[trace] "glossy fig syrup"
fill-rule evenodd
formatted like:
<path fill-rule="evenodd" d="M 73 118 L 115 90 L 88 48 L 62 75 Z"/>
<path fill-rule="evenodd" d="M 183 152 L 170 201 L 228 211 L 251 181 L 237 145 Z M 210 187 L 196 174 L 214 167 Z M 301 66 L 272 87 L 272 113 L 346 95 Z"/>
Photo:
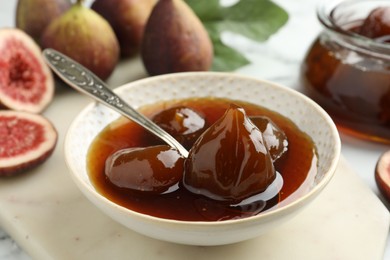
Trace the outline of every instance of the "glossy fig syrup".
<path fill-rule="evenodd" d="M 136 124 L 123 118 L 118 119 L 105 128 L 95 139 L 90 147 L 87 160 L 89 175 L 93 184 L 101 194 L 118 204 L 138 212 L 163 218 L 190 221 L 216 221 L 241 218 L 252 216 L 269 209 L 287 203 L 295 197 L 308 190 L 313 183 L 313 179 L 317 170 L 317 158 L 314 145 L 311 139 L 289 120 L 277 113 L 252 104 L 234 101 L 234 103 L 244 108 L 248 116 L 253 115 L 260 115 L 269 117 L 286 134 L 288 141 L 288 151 L 274 163 L 276 170 L 282 175 L 283 185 L 279 193 L 268 201 L 256 200 L 255 195 L 250 202 L 232 205 L 210 199 L 190 192 L 186 189 L 180 183 L 167 192 L 160 194 L 150 194 L 139 192 L 131 192 L 112 185 L 105 176 L 104 171 L 105 162 L 109 155 L 118 150 L 129 147 L 141 147 L 156 145 L 156 139 Z M 151 118 L 157 113 L 179 105 L 188 107 L 200 112 L 210 126 L 222 116 L 233 101 L 225 99 L 200 98 L 202 99 L 190 99 L 166 102 L 141 108 L 141 112 Z"/>
<path fill-rule="evenodd" d="M 341 131 L 365 139 L 387 143 L 390 143 L 390 42 L 390 24 L 384 25 L 377 15 L 372 19 L 371 5 L 376 5 L 380 2 L 390 7 L 388 1 L 349 1 L 332 7 L 326 1 L 318 10 L 318 18 L 325 28 L 312 45 L 305 58 L 302 67 L 302 80 L 306 94 L 312 98 L 324 108 L 331 116 Z M 384 32 L 389 35 L 372 35 L 374 28 L 382 28 Z M 389 11 L 384 20 L 388 21 Z"/>

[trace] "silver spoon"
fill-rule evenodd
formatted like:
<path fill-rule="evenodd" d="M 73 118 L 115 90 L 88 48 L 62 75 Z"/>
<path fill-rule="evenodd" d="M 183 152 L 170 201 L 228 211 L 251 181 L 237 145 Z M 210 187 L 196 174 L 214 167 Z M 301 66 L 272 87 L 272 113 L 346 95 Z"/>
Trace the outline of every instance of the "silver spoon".
<path fill-rule="evenodd" d="M 81 65 L 65 55 L 52 49 L 45 49 L 43 52 L 43 56 L 46 62 L 55 73 L 65 82 L 70 86 L 83 93 L 88 95 L 94 99 L 113 109 L 122 115 L 137 123 L 167 143 L 167 144 L 176 149 L 186 158 L 188 157 L 188 151 L 174 138 L 152 121 L 140 113 L 125 102 L 121 98 L 108 88 L 106 84 L 93 73 Z"/>

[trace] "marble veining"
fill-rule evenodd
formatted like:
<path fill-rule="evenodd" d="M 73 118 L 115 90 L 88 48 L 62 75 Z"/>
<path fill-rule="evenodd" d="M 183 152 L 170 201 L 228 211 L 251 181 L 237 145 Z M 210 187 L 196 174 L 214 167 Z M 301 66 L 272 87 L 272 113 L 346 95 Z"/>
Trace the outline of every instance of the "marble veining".
<path fill-rule="evenodd" d="M 29 260 L 30 258 L 27 254 L 23 252 L 19 246 L 11 239 L 11 237 L 2 230 L 0 230 L 0 259 L 3 260 Z"/>

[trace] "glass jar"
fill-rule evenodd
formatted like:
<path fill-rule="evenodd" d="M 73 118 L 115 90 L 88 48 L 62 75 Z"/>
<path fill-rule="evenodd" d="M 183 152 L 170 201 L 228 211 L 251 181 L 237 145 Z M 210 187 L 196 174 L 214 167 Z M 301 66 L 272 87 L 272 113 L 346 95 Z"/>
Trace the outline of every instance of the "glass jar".
<path fill-rule="evenodd" d="M 390 143 L 390 44 L 365 37 L 356 33 L 365 19 L 373 9 L 382 6 L 390 6 L 389 1 L 370 0 L 338 1 L 331 2 L 324 0 L 317 10 L 318 19 L 324 28 L 309 50 L 303 62 L 301 70 L 301 77 L 305 93 L 313 99 L 329 113 L 341 131 L 354 135 L 361 138 Z"/>

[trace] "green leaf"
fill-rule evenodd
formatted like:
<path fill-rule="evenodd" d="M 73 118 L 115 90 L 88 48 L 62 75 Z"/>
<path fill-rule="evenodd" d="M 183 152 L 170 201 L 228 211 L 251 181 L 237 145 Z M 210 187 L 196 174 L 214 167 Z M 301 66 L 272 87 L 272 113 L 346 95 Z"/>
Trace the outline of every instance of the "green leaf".
<path fill-rule="evenodd" d="M 199 18 L 203 21 L 220 20 L 224 18 L 221 15 L 223 7 L 220 5 L 220 1 L 218 0 L 185 0 L 185 2 L 189 5 Z"/>
<path fill-rule="evenodd" d="M 228 46 L 223 43 L 217 29 L 213 23 L 204 23 L 205 27 L 209 34 L 214 48 L 214 57 L 212 66 L 211 71 L 232 71 L 238 68 L 250 63 L 249 60 L 244 57 L 241 53 L 234 49 Z"/>
<path fill-rule="evenodd" d="M 239 0 L 236 4 L 227 7 L 221 6 L 219 0 L 186 0 L 186 1 L 203 23 L 213 23 L 218 32 L 229 31 L 243 35 L 257 41 L 264 41 L 288 21 L 288 14 L 280 7 L 269 0 Z"/>
<path fill-rule="evenodd" d="M 264 41 L 288 21 L 288 14 L 282 9 L 269 0 L 241 0 L 235 5 L 224 9 L 224 19 L 220 22 L 216 22 L 220 33 L 224 31 L 229 31 L 243 35 L 256 41 Z"/>
<path fill-rule="evenodd" d="M 216 71 L 232 71 L 238 68 L 248 64 L 250 63 L 241 53 L 227 46 L 220 41 L 213 41 L 214 47 L 214 58 L 211 70 Z"/>
<path fill-rule="evenodd" d="M 288 14 L 280 7 L 269 0 L 241 0 L 234 5 L 225 7 L 220 5 L 220 0 L 186 0 L 186 1 L 203 23 L 207 30 L 214 45 L 214 57 L 213 70 L 233 70 L 250 63 L 245 57 L 237 51 L 225 45 L 221 39 L 221 34 L 226 31 L 238 34 L 259 42 L 262 42 L 266 40 L 288 21 Z"/>

